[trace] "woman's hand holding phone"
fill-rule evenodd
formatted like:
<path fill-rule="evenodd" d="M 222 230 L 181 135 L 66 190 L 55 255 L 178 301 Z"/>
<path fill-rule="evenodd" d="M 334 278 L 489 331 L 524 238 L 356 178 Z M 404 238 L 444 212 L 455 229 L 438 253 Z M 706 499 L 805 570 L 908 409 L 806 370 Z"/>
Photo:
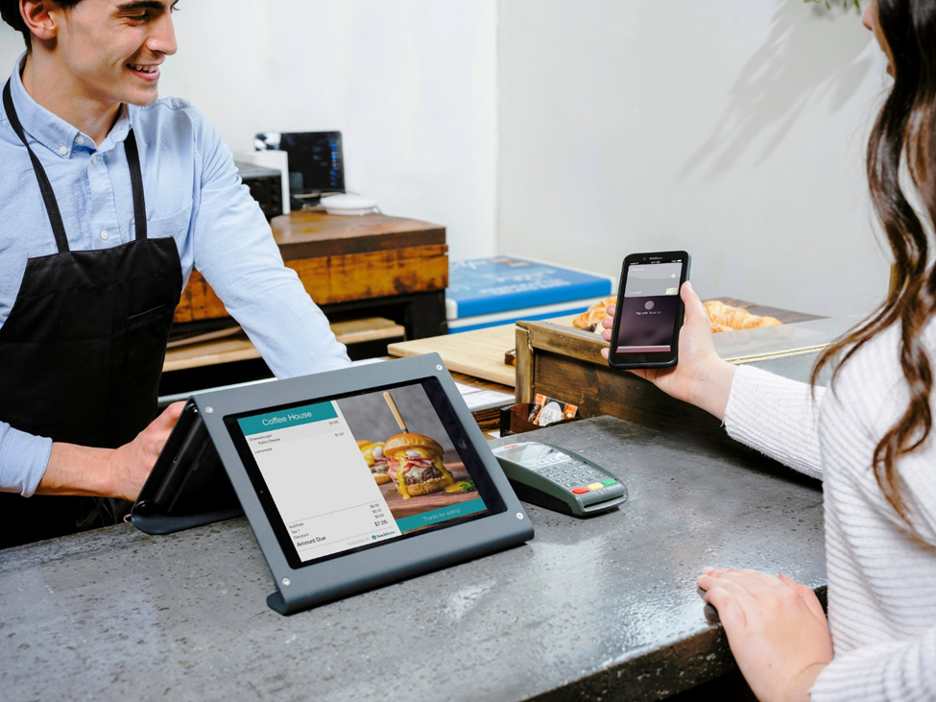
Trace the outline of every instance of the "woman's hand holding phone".
<path fill-rule="evenodd" d="M 709 319 L 701 301 L 692 288 L 690 282 L 681 285 L 680 295 L 686 309 L 686 321 L 681 330 L 678 345 L 679 364 L 674 367 L 657 369 L 641 369 L 629 371 L 653 383 L 664 392 L 677 399 L 693 404 L 723 420 L 736 367 L 720 358 L 714 347 Z M 608 306 L 608 316 L 602 321 L 604 339 L 610 342 L 616 306 Z M 606 359 L 610 350 L 602 349 L 602 354 Z"/>

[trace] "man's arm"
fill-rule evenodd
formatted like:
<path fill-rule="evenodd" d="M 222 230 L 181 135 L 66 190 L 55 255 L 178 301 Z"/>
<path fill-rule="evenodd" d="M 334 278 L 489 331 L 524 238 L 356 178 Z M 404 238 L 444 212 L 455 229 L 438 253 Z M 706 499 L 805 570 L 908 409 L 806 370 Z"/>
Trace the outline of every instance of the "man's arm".
<path fill-rule="evenodd" d="M 36 437 L 3 425 L 0 437 L 0 490 L 20 492 L 28 497 L 32 494 L 116 497 L 133 501 L 139 493 L 184 406 L 184 401 L 172 404 L 131 442 L 116 449 L 102 449 L 57 442 L 53 443 L 43 437 Z M 36 467 L 48 457 L 36 486 Z"/>
<path fill-rule="evenodd" d="M 199 189 L 194 196 L 195 213 L 191 230 L 195 265 L 222 300 L 230 313 L 241 325 L 277 377 L 292 377 L 350 366 L 345 347 L 336 340 L 324 315 L 311 299 L 293 270 L 285 267 L 267 221 L 239 177 L 230 152 L 217 133 L 198 112 L 192 109 L 200 171 Z"/>

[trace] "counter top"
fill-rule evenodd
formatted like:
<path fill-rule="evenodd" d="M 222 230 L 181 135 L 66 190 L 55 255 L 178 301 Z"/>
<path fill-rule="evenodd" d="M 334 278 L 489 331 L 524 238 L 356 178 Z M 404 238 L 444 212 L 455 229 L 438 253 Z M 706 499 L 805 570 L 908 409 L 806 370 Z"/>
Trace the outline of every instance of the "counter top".
<path fill-rule="evenodd" d="M 0 685 L 4 699 L 308 699 L 356 702 L 374 699 L 441 700 L 518 700 L 523 699 L 648 700 L 676 693 L 729 671 L 734 665 L 721 627 L 708 618 L 694 580 L 704 565 L 745 567 L 783 573 L 821 590 L 825 581 L 821 486 L 745 449 L 645 428 L 607 416 L 538 431 L 535 438 L 558 443 L 604 464 L 626 483 L 631 497 L 619 510 L 584 521 L 529 506 L 537 537 L 523 546 L 287 617 L 273 613 L 263 601 L 274 585 L 246 520 L 233 520 L 163 537 L 148 536 L 128 524 L 0 552 Z"/>

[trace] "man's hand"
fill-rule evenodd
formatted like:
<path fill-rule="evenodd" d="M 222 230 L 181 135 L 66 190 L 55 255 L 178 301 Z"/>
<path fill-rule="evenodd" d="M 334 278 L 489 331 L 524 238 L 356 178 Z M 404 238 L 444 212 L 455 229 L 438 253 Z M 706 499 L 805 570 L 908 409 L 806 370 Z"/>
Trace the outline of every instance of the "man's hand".
<path fill-rule="evenodd" d="M 184 407 L 185 402 L 177 402 L 170 405 L 131 442 L 114 450 L 110 457 L 110 471 L 113 483 L 111 496 L 120 497 L 127 500 L 134 501 L 142 488 Z"/>
<path fill-rule="evenodd" d="M 697 580 L 699 587 L 706 591 L 705 600 L 716 608 L 736 661 L 755 695 L 763 702 L 809 702 L 809 691 L 819 674 L 833 658 L 831 635 L 821 605 L 812 590 L 783 575 L 776 577 L 753 571 L 736 569 L 718 570 L 706 568 Z"/>
<path fill-rule="evenodd" d="M 717 354 L 712 339 L 711 326 L 703 304 L 692 288 L 690 282 L 682 284 L 680 292 L 686 311 L 686 319 L 680 333 L 678 349 L 678 364 L 675 368 L 639 370 L 630 371 L 653 383 L 663 391 L 677 399 L 693 404 L 723 420 L 736 367 L 724 361 Z M 602 320 L 604 338 L 609 341 L 616 311 L 613 305 L 607 308 L 609 316 Z M 602 355 L 607 359 L 609 350 L 602 349 Z"/>
<path fill-rule="evenodd" d="M 85 447 L 63 443 L 53 443 L 52 450 L 45 473 L 35 494 L 113 497 L 134 501 L 141 490 L 184 406 L 184 401 L 172 404 L 131 442 L 114 450 Z"/>

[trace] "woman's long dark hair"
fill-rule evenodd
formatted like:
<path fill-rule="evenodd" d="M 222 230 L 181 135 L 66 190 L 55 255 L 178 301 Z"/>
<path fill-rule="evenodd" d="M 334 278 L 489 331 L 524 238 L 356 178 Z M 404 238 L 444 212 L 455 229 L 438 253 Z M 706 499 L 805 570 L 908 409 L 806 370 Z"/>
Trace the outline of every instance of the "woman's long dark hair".
<path fill-rule="evenodd" d="M 884 434 L 874 451 L 874 473 L 882 493 L 908 526 L 913 529 L 896 470 L 897 461 L 924 444 L 934 428 L 930 400 L 933 383 L 933 368 L 921 341 L 921 332 L 936 312 L 936 272 L 929 264 L 930 250 L 924 225 L 911 206 L 898 180 L 903 161 L 923 204 L 930 224 L 936 222 L 936 33 L 936 0 L 878 0 L 877 22 L 889 48 L 895 83 L 877 118 L 867 148 L 867 170 L 872 200 L 895 258 L 890 290 L 883 305 L 874 315 L 822 352 L 812 376 L 813 384 L 822 368 L 844 351 L 836 372 L 873 336 L 893 325 L 901 329 L 900 364 L 910 392 L 910 404 L 895 425 Z"/>

